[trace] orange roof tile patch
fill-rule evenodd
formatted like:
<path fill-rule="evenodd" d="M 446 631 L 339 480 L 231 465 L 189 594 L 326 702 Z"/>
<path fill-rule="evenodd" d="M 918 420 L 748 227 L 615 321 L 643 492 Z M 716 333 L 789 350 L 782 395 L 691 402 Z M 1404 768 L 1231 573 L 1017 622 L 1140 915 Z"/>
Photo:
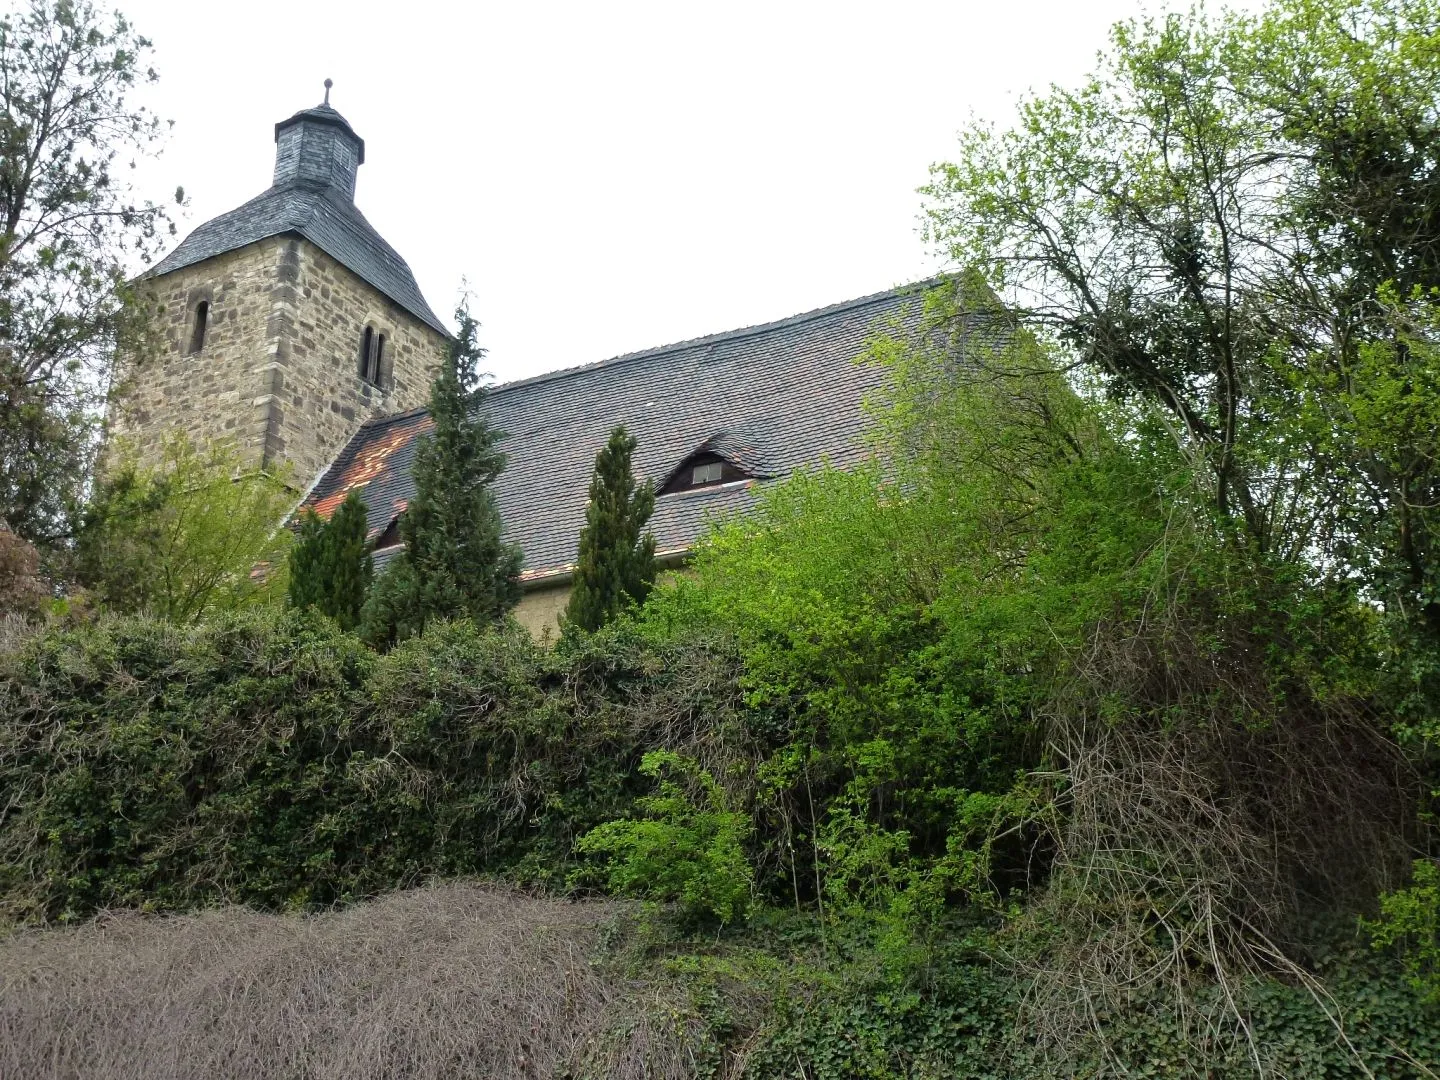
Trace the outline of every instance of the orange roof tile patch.
<path fill-rule="evenodd" d="M 382 436 L 367 444 L 346 467 L 339 480 L 339 485 L 332 493 L 309 506 L 319 517 L 327 519 L 344 500 L 350 491 L 365 485 L 385 472 L 388 459 L 397 451 L 409 443 L 416 435 L 433 426 L 433 420 L 428 415 L 417 417 L 412 423 L 395 425 Z"/>

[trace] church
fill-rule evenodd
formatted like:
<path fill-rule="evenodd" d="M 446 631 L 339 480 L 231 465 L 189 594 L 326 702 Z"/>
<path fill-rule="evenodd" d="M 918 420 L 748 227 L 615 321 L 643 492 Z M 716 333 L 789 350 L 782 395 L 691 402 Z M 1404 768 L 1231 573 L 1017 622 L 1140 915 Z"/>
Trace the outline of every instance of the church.
<path fill-rule="evenodd" d="M 241 206 L 199 226 L 138 281 L 156 315 L 152 360 L 129 387 L 112 429 L 146 453 L 177 428 L 196 441 L 232 439 L 253 467 L 288 467 L 306 506 L 326 517 L 354 489 L 364 496 L 378 565 L 400 545 L 397 521 L 408 503 L 415 443 L 431 424 L 424 405 L 451 334 L 424 299 L 406 262 L 370 225 L 355 204 L 357 171 L 365 159 L 365 143 L 329 101 L 329 81 L 324 102 L 275 124 L 276 155 L 272 186 Z M 808 466 L 852 464 L 864 456 L 865 398 L 882 383 L 879 369 L 856 362 L 871 335 L 917 325 L 919 290 L 903 287 L 760 325 L 697 338 L 491 387 L 485 403 L 508 461 L 494 488 L 507 539 L 522 547 L 524 598 L 514 615 L 537 637 L 555 626 L 568 598 L 595 455 L 620 423 L 636 438 L 635 472 L 658 492 L 651 528 L 662 563 L 682 563 L 713 518 L 752 508 L 764 486 Z"/>

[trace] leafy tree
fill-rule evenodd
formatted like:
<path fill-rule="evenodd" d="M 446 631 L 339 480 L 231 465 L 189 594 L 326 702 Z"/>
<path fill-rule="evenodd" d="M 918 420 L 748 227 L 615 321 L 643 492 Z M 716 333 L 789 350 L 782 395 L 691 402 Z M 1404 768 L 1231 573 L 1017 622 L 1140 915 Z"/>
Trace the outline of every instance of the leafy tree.
<path fill-rule="evenodd" d="M 484 352 L 475 343 L 476 324 L 463 304 L 455 313 L 460 329 L 432 386 L 429 408 L 434 430 L 418 439 L 413 470 L 415 493 L 401 518 L 400 529 L 405 546 L 374 583 L 362 617 L 362 635 L 375 646 L 387 646 L 415 635 L 434 619 L 467 617 L 483 624 L 501 620 L 519 602 L 522 555 L 518 547 L 501 540 L 502 525 L 490 485 L 504 468 L 505 456 L 495 446 L 503 435 L 490 426 L 485 414 L 485 392 L 476 370 Z"/>
<path fill-rule="evenodd" d="M 298 538 L 289 555 L 288 601 L 292 608 L 314 607 L 335 620 L 342 630 L 354 630 L 358 624 L 373 573 L 373 562 L 367 542 L 368 527 L 366 507 L 358 491 L 353 489 L 326 522 L 308 507 L 300 519 Z"/>
<path fill-rule="evenodd" d="M 125 287 L 125 268 L 150 257 L 167 221 L 161 207 L 135 200 L 117 167 L 148 151 L 162 131 L 158 119 L 131 99 L 134 89 L 157 78 L 144 59 L 151 45 L 119 15 L 104 15 L 86 0 L 35 0 L 0 17 L 0 306 L 0 513 L 17 533 L 43 544 L 68 533 L 94 455 L 99 407 L 112 382 L 117 345 L 143 354 L 143 325 Z"/>
<path fill-rule="evenodd" d="M 1022 103 L 1017 124 L 1007 130 L 971 127 L 954 162 L 938 167 L 928 190 L 931 236 L 948 255 L 992 286 L 1018 315 L 1063 350 L 1066 361 L 1112 400 L 1136 409 L 1135 422 L 1167 429 L 1214 516 L 1209 527 L 1227 535 L 1256 581 L 1305 574 L 1334 581 L 1383 606 L 1389 705 L 1408 741 L 1423 749 L 1440 741 L 1440 448 L 1435 438 L 1440 332 L 1440 149 L 1434 104 L 1440 81 L 1440 4 L 1435 0 L 1282 0 L 1257 13 L 1194 11 L 1119 24 L 1094 76 L 1076 90 L 1056 88 Z M 1429 786 L 1440 791 L 1440 765 L 1429 755 Z"/>
<path fill-rule="evenodd" d="M 1293 559 L 1321 544 L 1337 564 L 1358 567 L 1391 605 L 1421 612 L 1440 629 L 1426 514 L 1440 496 L 1440 469 L 1429 440 L 1359 422 L 1350 399 L 1366 345 L 1401 337 L 1381 298 L 1382 286 L 1407 303 L 1434 304 L 1424 290 L 1440 282 L 1440 140 L 1434 136 L 1434 90 L 1440 82 L 1440 6 L 1433 0 L 1283 0 L 1259 14 L 1227 12 L 1212 20 L 1200 10 L 1119 24 L 1094 76 L 1077 90 L 1058 88 L 1021 103 L 1018 125 L 1001 132 L 974 126 L 964 134 L 956 161 L 937 168 L 928 192 L 932 236 L 957 263 L 980 273 L 1030 324 L 1044 329 L 1116 399 L 1141 401 L 1169 428 L 1224 523 L 1255 550 Z"/>
<path fill-rule="evenodd" d="M 586 514 L 586 524 L 580 536 L 578 569 L 565 614 L 566 623 L 592 633 L 629 605 L 643 603 L 653 587 L 656 574 L 653 534 L 643 533 L 655 506 L 652 485 L 637 486 L 632 469 L 632 456 L 637 442 L 620 426 L 613 431 L 606 446 L 597 455 Z"/>
<path fill-rule="evenodd" d="M 123 612 L 146 612 L 176 623 L 194 623 L 211 612 L 232 608 L 275 587 L 291 538 L 283 523 L 293 503 L 293 495 L 279 474 L 244 470 L 234 446 L 219 443 L 198 449 L 180 432 L 165 440 L 161 462 L 148 467 L 133 456 L 120 458 L 85 512 L 76 545 L 76 577 L 104 607 Z"/>

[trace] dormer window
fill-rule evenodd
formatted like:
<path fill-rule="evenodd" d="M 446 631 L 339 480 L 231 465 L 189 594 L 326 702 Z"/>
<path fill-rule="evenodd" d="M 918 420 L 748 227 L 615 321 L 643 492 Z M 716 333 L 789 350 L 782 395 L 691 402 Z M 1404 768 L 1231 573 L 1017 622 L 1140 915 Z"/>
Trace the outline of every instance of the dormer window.
<path fill-rule="evenodd" d="M 192 355 L 200 352 L 204 345 L 208 321 L 209 301 L 202 300 L 197 303 L 195 309 L 190 344 L 188 352 Z"/>
<path fill-rule="evenodd" d="M 751 478 L 750 474 L 737 467 L 734 463 L 715 453 L 702 452 L 693 455 L 682 463 L 670 476 L 657 494 L 668 494 L 706 488 Z"/>
<path fill-rule="evenodd" d="M 371 326 L 366 326 L 361 336 L 358 364 L 358 373 L 363 380 L 373 386 L 380 387 L 384 386 L 386 335 L 378 332 Z"/>

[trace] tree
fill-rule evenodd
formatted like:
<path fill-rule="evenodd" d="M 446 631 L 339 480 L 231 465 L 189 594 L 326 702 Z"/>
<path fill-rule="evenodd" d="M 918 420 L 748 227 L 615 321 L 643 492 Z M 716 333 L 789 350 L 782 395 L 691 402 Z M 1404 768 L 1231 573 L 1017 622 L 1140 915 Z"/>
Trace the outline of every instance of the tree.
<path fill-rule="evenodd" d="M 464 617 L 483 624 L 501 620 L 519 601 L 520 548 L 501 540 L 502 524 L 490 485 L 505 467 L 505 456 L 495 447 L 503 435 L 489 425 L 485 412 L 485 391 L 477 371 L 483 352 L 475 343 L 476 323 L 463 303 L 455 314 L 460 329 L 432 386 L 429 409 L 434 430 L 418 439 L 413 468 L 414 494 L 399 521 L 405 546 L 376 581 L 362 615 L 362 637 L 379 648 L 419 634 L 431 620 Z"/>
<path fill-rule="evenodd" d="M 1435 88 L 1440 78 L 1440 5 L 1433 0 L 1283 0 L 1259 15 L 1229 12 L 1212 21 L 1199 11 L 1119 24 L 1097 73 L 1077 91 L 1057 88 L 1022 103 L 1018 126 L 1002 132 L 975 126 L 963 136 L 958 160 L 937 168 L 928 191 L 931 234 L 958 264 L 976 271 L 1029 323 L 1044 330 L 1115 399 L 1134 403 L 1170 429 L 1223 524 L 1254 550 L 1292 559 L 1323 544 L 1338 559 L 1406 567 L 1403 581 L 1370 579 L 1393 604 L 1431 609 L 1439 631 L 1424 510 L 1440 498 L 1440 470 L 1427 442 L 1376 448 L 1374 430 L 1340 448 L 1334 435 L 1355 428 L 1348 397 L 1366 343 L 1398 338 L 1379 291 L 1387 281 L 1406 302 L 1440 281 L 1440 146 L 1434 119 Z"/>
<path fill-rule="evenodd" d="M 300 519 L 298 539 L 289 555 L 288 603 L 295 608 L 313 607 L 335 620 L 342 630 L 350 631 L 357 627 L 373 573 L 373 562 L 367 543 L 368 525 L 366 508 L 358 490 L 352 490 L 327 522 L 308 508 Z"/>
<path fill-rule="evenodd" d="M 162 462 L 151 468 L 122 455 L 85 512 L 76 542 L 76 577 L 104 607 L 123 612 L 144 612 L 178 623 L 193 623 L 212 611 L 232 608 L 275 587 L 291 537 L 283 525 L 294 499 L 282 476 L 271 473 L 242 471 L 237 450 L 223 443 L 200 450 L 178 432 L 164 442 Z"/>
<path fill-rule="evenodd" d="M 117 346 L 143 353 L 144 326 L 126 291 L 125 267 L 150 256 L 168 221 L 160 206 L 134 199 L 116 165 L 148 152 L 162 131 L 157 118 L 130 99 L 135 86 L 157 79 L 143 60 L 151 45 L 118 14 L 103 16 L 88 0 L 32 0 L 26 8 L 0 17 L 0 249 L 0 511 L 17 533 L 44 545 L 68 534 L 96 448 L 97 420 L 112 379 Z"/>
<path fill-rule="evenodd" d="M 1433 0 L 1279 0 L 1261 13 L 1180 14 L 1119 24 L 1097 73 L 1077 91 L 1055 88 L 1022 104 L 1018 125 L 1007 132 L 973 127 L 929 188 L 932 234 L 958 264 L 974 272 L 1063 355 L 1071 381 L 1103 409 L 1124 457 L 1139 451 L 1167 528 L 1151 549 L 1169 566 L 1131 629 L 1104 613 L 1089 626 L 1063 698 L 1045 704 L 1043 744 L 1064 762 L 1068 806 L 1054 849 L 1061 854 L 1034 924 L 1062 944 L 1034 967 L 1058 996 L 1034 995 L 1048 1017 L 1065 1017 L 1064 1000 L 1100 1016 L 1096 1002 L 1149 966 L 1141 919 L 1127 928 L 1125 911 L 1206 911 L 1207 970 L 1226 980 L 1284 960 L 1285 921 L 1302 915 L 1266 889 L 1253 856 L 1279 838 L 1308 884 L 1292 893 L 1346 912 L 1364 908 L 1396 873 L 1411 793 L 1440 787 L 1434 752 L 1440 691 L 1440 145 L 1440 4 Z M 1208 773 L 1208 790 L 1272 816 L 1261 837 L 1217 807 L 1213 830 L 1187 811 L 1168 810 L 1138 830 L 1142 806 L 1159 806 Z M 1255 672 L 1272 715 L 1235 727 L 1249 703 L 1226 713 L 1191 660 L 1201 642 L 1230 689 Z M 1121 850 L 1144 856 L 1123 871 L 1160 886 L 1142 906 L 1100 865 Z M 1273 775 L 1245 742 L 1264 726 L 1288 775 Z M 1086 529 L 1068 545 L 1088 560 L 1102 557 L 1100 532 Z M 1344 828 L 1369 837 L 1353 846 L 1328 830 L 1354 812 Z M 1187 726 L 1205 737 L 1180 746 L 1169 740 Z M 1189 835 L 1166 835 L 1166 821 L 1184 822 Z M 1192 884 L 1182 905 L 1160 898 Z M 1167 462 L 1157 434 L 1181 452 Z M 1095 522 L 1123 520 L 1117 504 Z M 1167 927 L 1167 947 L 1190 932 Z M 1104 834 L 1105 857 L 1087 845 Z M 1141 558 L 1126 571 L 1143 581 Z"/>
<path fill-rule="evenodd" d="M 643 603 L 655 583 L 654 535 L 642 533 L 654 510 L 654 492 L 650 483 L 637 487 L 632 468 L 632 457 L 637 441 L 620 426 L 614 429 L 605 447 L 597 454 L 584 527 L 580 535 L 578 567 L 565 615 L 566 624 L 592 633 L 629 605 Z"/>

